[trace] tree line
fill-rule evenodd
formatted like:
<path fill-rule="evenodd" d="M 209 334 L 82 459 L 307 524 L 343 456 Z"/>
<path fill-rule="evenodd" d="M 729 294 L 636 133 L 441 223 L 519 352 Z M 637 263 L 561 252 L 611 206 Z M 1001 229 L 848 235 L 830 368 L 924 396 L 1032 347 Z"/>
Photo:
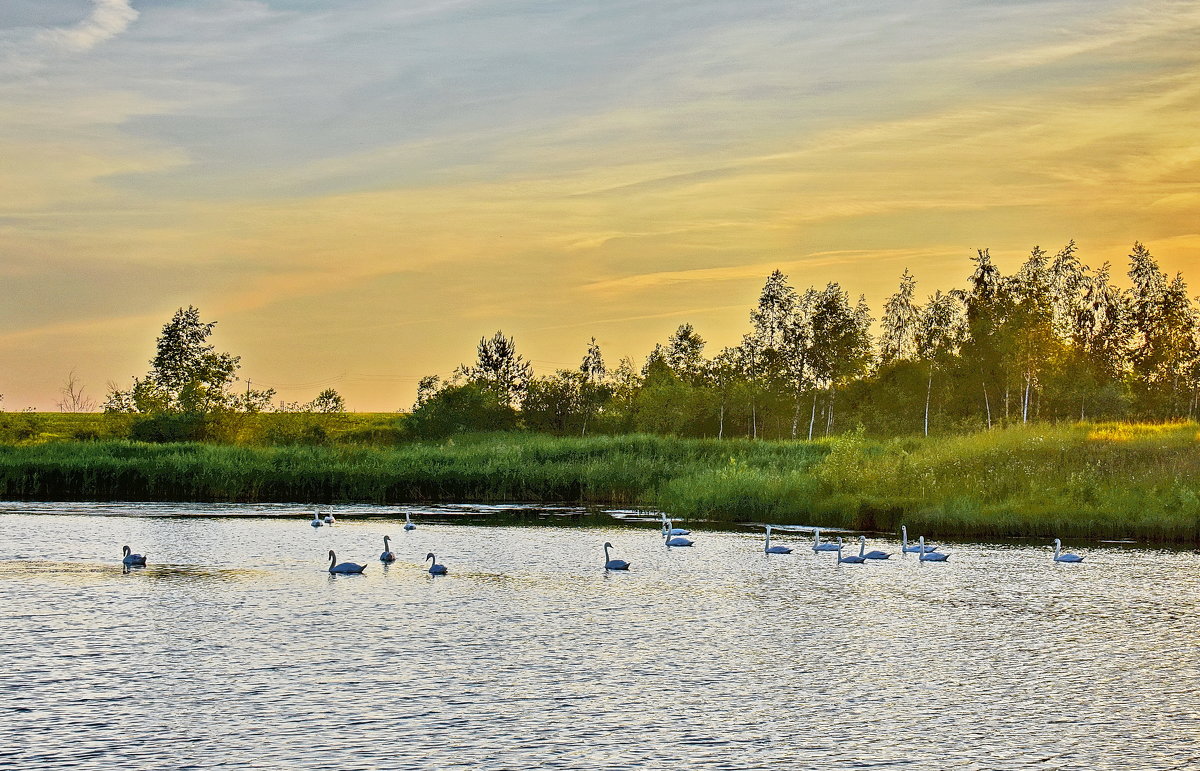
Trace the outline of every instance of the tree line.
<path fill-rule="evenodd" d="M 1141 242 L 1129 253 L 1128 289 L 1115 286 L 1109 262 L 1094 269 L 1080 261 L 1073 240 L 1052 256 L 1036 246 L 1015 273 L 1004 276 L 985 248 L 976 252 L 965 287 L 918 298 L 917 280 L 907 269 L 882 307 L 878 326 L 863 296 L 855 300 L 837 283 L 798 290 L 779 269 L 769 274 L 749 315 L 749 327 L 739 342 L 708 355 L 706 342 L 689 322 L 681 325 L 639 363 L 626 356 L 611 366 L 592 337 L 577 367 L 539 376 L 502 330 L 479 341 L 475 361 L 458 367 L 449 377 L 427 376 L 419 382 L 415 404 L 401 426 L 403 435 L 426 439 L 479 431 L 525 430 L 566 435 L 645 433 L 695 437 L 812 438 L 861 427 L 876 435 L 949 433 L 1038 421 L 1196 419 L 1200 394 L 1200 314 L 1181 274 L 1169 278 Z M 149 372 L 124 390 L 110 383 L 103 410 L 138 415 L 137 429 L 148 438 L 206 438 L 214 417 L 264 412 L 319 414 L 344 412 L 345 400 L 330 388 L 308 403 L 273 402 L 275 391 L 235 388 L 240 358 L 217 350 L 208 340 L 215 326 L 189 305 L 164 325 Z M 63 391 L 63 411 L 79 411 L 87 401 L 72 372 Z M 292 432 L 301 435 L 316 430 L 306 424 Z"/>
<path fill-rule="evenodd" d="M 986 249 L 976 251 L 965 287 L 918 298 L 917 279 L 905 269 L 896 292 L 884 302 L 877 335 L 871 334 L 875 319 L 863 296 L 854 301 L 838 282 L 798 291 L 778 269 L 769 275 L 749 316 L 749 328 L 739 343 L 706 356 L 706 343 L 691 324 L 682 324 L 638 365 L 628 357 L 609 367 L 593 337 L 578 367 L 538 377 L 503 331 L 479 341 L 476 362 L 462 365 L 448 379 L 422 378 L 408 426 L 415 436 L 435 437 L 473 431 L 523 429 L 562 434 L 645 432 L 686 436 L 773 438 L 811 438 L 858 427 L 879 435 L 947 433 L 1038 421 L 1131 419 L 1165 421 L 1196 418 L 1200 393 L 1200 316 L 1181 273 L 1168 278 L 1144 244 L 1135 243 L 1129 255 L 1129 289 L 1116 287 L 1108 261 L 1094 269 L 1081 262 L 1073 240 L 1053 255 L 1036 246 L 1015 273 L 1004 276 Z"/>

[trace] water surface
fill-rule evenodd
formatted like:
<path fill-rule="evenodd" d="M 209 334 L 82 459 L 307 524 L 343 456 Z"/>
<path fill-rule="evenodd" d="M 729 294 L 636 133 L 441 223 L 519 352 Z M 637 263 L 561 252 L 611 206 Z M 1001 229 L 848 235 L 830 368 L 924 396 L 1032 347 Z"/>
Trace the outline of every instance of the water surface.
<path fill-rule="evenodd" d="M 120 763 L 152 768 L 614 768 L 1186 768 L 1200 767 L 1199 557 L 1187 552 L 1087 544 L 1083 565 L 1054 565 L 1044 545 L 952 544 L 948 564 L 920 564 L 911 556 L 863 566 L 837 566 L 831 554 L 813 555 L 802 536 L 778 532 L 775 542 L 797 547 L 793 555 L 763 556 L 759 534 L 694 530 L 694 548 L 667 550 L 655 531 L 614 522 L 600 527 L 480 526 L 462 514 L 490 515 L 496 508 L 412 509 L 418 529 L 405 533 L 396 508 L 333 508 L 338 524 L 314 530 L 299 506 L 0 503 L 0 606 L 5 628 L 0 680 L 0 766 L 110 768 Z M 327 551 L 370 566 L 362 576 L 332 577 L 325 571 Z M 604 541 L 634 565 L 628 574 L 602 571 Z M 121 545 L 149 555 L 150 567 L 122 572 Z M 421 560 L 431 550 L 452 573 L 429 577 Z M 400 560 L 387 568 L 377 561 L 386 533 Z M 560 507 L 546 510 L 550 518 L 581 513 Z M 873 540 L 871 547 L 895 551 L 895 542 Z"/>

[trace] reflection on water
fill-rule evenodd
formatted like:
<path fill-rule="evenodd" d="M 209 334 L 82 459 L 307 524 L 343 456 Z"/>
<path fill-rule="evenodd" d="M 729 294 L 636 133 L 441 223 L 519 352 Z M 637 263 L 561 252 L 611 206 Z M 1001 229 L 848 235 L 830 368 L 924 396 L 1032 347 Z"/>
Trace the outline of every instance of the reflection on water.
<path fill-rule="evenodd" d="M 1194 768 L 1200 763 L 1199 557 L 1195 553 L 1069 544 L 1088 559 L 1080 565 L 1054 564 L 1047 545 L 950 544 L 948 564 L 921 564 L 911 555 L 863 566 L 837 565 L 834 554 L 813 555 L 802 534 L 776 533 L 775 542 L 797 548 L 793 555 L 763 555 L 761 533 L 693 531 L 695 548 L 668 550 L 655 530 L 632 527 L 477 526 L 464 517 L 471 509 L 415 511 L 416 531 L 402 531 L 403 511 L 342 511 L 336 526 L 312 529 L 303 507 L 186 507 L 111 504 L 5 504 L 0 515 L 0 605 L 6 622 L 0 685 L 0 766 L 211 768 L 220 764 L 277 768 L 814 768 Z M 369 564 L 364 575 L 332 576 L 325 572 L 331 547 L 341 559 Z M 149 557 L 149 566 L 122 573 L 120 546 L 127 543 Z M 605 573 L 603 542 L 633 564 L 630 573 Z M 422 558 L 432 550 L 451 573 L 431 578 Z M 382 535 L 390 535 L 397 563 L 381 565 Z M 868 547 L 896 551 L 897 543 L 874 541 Z"/>

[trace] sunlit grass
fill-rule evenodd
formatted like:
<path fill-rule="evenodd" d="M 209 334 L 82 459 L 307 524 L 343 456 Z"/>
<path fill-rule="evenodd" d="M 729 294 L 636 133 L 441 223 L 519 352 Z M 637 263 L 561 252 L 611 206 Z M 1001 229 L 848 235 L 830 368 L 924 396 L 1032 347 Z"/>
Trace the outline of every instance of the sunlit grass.
<path fill-rule="evenodd" d="M 717 441 L 634 435 L 569 438 L 517 433 L 469 436 L 433 443 L 242 446 L 215 444 L 144 444 L 122 440 L 38 441 L 0 445 L 0 495 L 4 498 L 362 502 L 487 501 L 572 502 L 657 507 L 678 516 L 718 520 L 796 523 L 894 531 L 902 524 L 932 536 L 1122 537 L 1200 543 L 1200 455 L 1196 425 L 1063 424 L 1022 427 L 941 438 L 876 440 L 854 433 L 814 442 Z"/>

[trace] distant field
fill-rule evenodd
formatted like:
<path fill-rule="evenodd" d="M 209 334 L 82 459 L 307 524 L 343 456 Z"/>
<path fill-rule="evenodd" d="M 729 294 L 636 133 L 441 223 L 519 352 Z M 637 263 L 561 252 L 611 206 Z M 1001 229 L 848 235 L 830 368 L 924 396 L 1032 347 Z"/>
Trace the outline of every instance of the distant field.
<path fill-rule="evenodd" d="M 948 438 L 876 440 L 853 434 L 812 442 L 681 439 L 643 435 L 569 438 L 517 433 L 469 436 L 436 443 L 401 442 L 394 414 L 358 414 L 325 425 L 323 443 L 268 446 L 247 441 L 272 430 L 273 415 L 255 416 L 241 427 L 243 444 L 135 442 L 119 438 L 119 424 L 97 415 L 45 415 L 36 433 L 0 444 L 0 497 L 11 499 L 86 499 L 344 502 L 512 501 L 597 503 L 660 508 L 677 516 L 730 521 L 755 521 L 894 530 L 902 523 L 938 536 L 1129 537 L 1166 542 L 1200 542 L 1200 428 L 1196 424 L 1150 425 L 1105 424 L 1006 429 Z"/>
<path fill-rule="evenodd" d="M 400 428 L 405 416 L 398 413 L 347 413 L 327 414 L 305 413 L 260 413 L 256 414 L 231 414 L 212 419 L 210 429 L 221 443 L 257 445 L 332 443 L 393 444 L 399 439 Z M 84 413 L 10 413 L 0 413 L 0 443 L 34 443 L 39 442 L 130 438 L 136 421 L 135 416 L 126 414 Z"/>

